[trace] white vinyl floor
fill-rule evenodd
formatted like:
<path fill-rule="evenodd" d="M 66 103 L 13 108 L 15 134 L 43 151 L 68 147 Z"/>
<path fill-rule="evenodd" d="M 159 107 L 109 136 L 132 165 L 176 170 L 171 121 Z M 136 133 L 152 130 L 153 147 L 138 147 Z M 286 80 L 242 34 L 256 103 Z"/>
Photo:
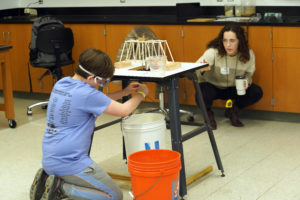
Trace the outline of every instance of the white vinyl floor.
<path fill-rule="evenodd" d="M 296 114 L 293 120 L 279 120 L 261 119 L 256 112 L 250 117 L 244 116 L 242 120 L 246 127 L 240 128 L 233 127 L 220 111 L 217 117 L 218 128 L 214 133 L 225 171 L 225 177 L 220 177 L 221 173 L 217 168 L 207 133 L 203 133 L 183 143 L 187 177 L 191 176 L 210 165 L 214 166 L 213 171 L 197 180 L 187 187 L 187 200 L 300 200 L 300 120 Z M 37 169 L 41 167 L 41 143 L 45 126 L 46 112 L 40 108 L 34 108 L 32 116 L 26 116 L 26 107 L 38 100 L 22 97 L 15 97 L 15 112 L 17 125 L 15 129 L 9 128 L 3 112 L 0 112 L 0 190 L 0 200 L 29 200 L 29 189 Z M 120 129 L 120 123 L 95 132 L 91 153 L 91 157 L 107 171 L 120 174 L 128 174 L 126 165 L 122 157 L 122 135 Z M 130 200 L 128 193 L 130 184 L 118 181 L 124 192 L 124 200 Z M 104 115 L 97 119 L 97 126 L 117 118 Z M 183 126 L 183 134 L 194 127 Z M 165 131 L 169 138 L 169 131 Z M 0 97 L 0 103 L 4 98 Z"/>

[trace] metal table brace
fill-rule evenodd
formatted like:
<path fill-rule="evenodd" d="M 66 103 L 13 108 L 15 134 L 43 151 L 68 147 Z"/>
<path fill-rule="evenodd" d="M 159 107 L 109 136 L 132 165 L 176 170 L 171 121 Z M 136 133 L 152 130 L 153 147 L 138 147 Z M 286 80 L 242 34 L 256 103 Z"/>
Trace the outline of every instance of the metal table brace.
<path fill-rule="evenodd" d="M 209 137 L 215 158 L 218 168 L 222 172 L 221 176 L 224 177 L 224 171 L 223 167 L 216 142 L 214 136 L 213 132 L 210 126 L 202 95 L 202 93 L 197 80 L 197 77 L 194 71 L 192 71 L 185 73 L 191 77 L 198 96 L 199 102 L 201 109 L 200 109 L 205 123 L 181 122 L 180 119 L 179 107 L 178 96 L 178 82 L 179 76 L 174 76 L 169 78 L 159 83 L 163 85 L 167 88 L 168 94 L 168 101 L 170 125 L 171 135 L 172 149 L 180 153 L 181 153 L 181 162 L 182 168 L 180 172 L 180 187 L 179 194 L 182 200 L 187 193 L 187 189 L 186 186 L 212 170 L 212 166 L 210 166 L 193 176 L 187 179 L 186 178 L 184 159 L 183 147 L 182 142 L 183 142 L 206 131 L 208 132 Z M 181 124 L 186 125 L 198 126 L 199 127 L 187 133 L 182 136 L 181 129 Z M 111 122 L 95 127 L 95 131 L 109 126 L 118 123 L 123 119 L 118 119 Z M 130 181 L 130 177 L 112 173 L 109 173 L 109 175 L 116 179 Z M 124 89 L 129 82 L 128 78 L 122 81 L 122 86 Z M 124 141 L 123 142 L 123 158 L 126 159 L 126 155 Z M 125 97 L 122 101 L 126 101 L 129 97 Z"/>

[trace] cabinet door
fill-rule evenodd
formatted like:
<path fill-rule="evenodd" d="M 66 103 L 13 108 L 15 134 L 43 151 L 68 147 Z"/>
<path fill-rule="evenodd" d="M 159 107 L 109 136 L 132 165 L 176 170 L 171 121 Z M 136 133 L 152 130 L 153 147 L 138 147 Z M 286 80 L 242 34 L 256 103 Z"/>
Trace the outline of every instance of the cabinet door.
<path fill-rule="evenodd" d="M 12 45 L 11 54 L 12 77 L 13 85 L 13 90 L 16 91 L 20 91 L 29 92 L 30 90 L 30 86 L 28 73 L 29 53 L 29 46 L 31 34 L 31 29 L 32 25 L 28 24 L 9 24 L 8 27 L 9 27 L 9 31 L 7 33 L 7 37 L 6 39 L 9 43 L 9 45 Z"/>
<path fill-rule="evenodd" d="M 300 48 L 300 27 L 273 27 L 273 47 L 296 48 Z"/>
<path fill-rule="evenodd" d="M 300 96 L 299 92 L 300 84 L 300 69 L 299 71 L 300 63 L 300 37 L 299 39 L 300 31 L 300 27 L 273 27 L 273 52 L 274 56 L 273 65 L 273 82 L 274 104 L 274 111 L 291 112 L 300 113 Z"/>
<path fill-rule="evenodd" d="M 300 65 L 300 48 L 273 48 L 274 56 L 273 88 L 274 98 L 274 111 L 300 113 L 300 95 L 299 91 L 300 85 L 300 69 L 299 71 Z"/>
<path fill-rule="evenodd" d="M 169 47 L 174 60 L 175 61 L 179 62 L 184 60 L 183 50 L 183 47 L 182 26 L 178 25 L 149 25 L 149 28 L 154 32 L 158 39 L 167 41 Z M 179 99 L 179 103 L 184 103 L 183 101 L 184 81 L 183 79 L 179 79 L 179 86 L 178 91 Z M 164 92 L 165 96 L 165 102 L 167 102 L 167 93 L 166 91 Z M 152 91 L 155 91 L 156 93 L 159 91 L 159 87 Z M 170 55 L 168 58 L 169 62 L 171 60 Z"/>
<path fill-rule="evenodd" d="M 255 104 L 249 107 L 250 109 L 261 110 L 266 110 L 270 111 L 273 109 L 272 104 L 272 78 L 272 52 L 271 27 L 267 26 L 249 26 L 248 29 L 248 39 L 250 48 L 254 51 L 255 57 L 256 70 L 253 77 L 253 82 L 261 87 L 263 91 L 263 96 L 261 100 Z"/>
<path fill-rule="evenodd" d="M 8 45 L 7 36 L 8 30 L 9 32 L 8 28 L 10 28 L 6 25 L 8 24 L 0 24 L 0 45 Z M 1 80 L 0 83 L 0 89 L 3 89 L 2 82 Z M 0 77 L 2 77 L 2 74 L 0 70 Z"/>
<path fill-rule="evenodd" d="M 74 38 L 74 46 L 72 51 L 73 59 L 74 59 L 76 64 L 75 67 L 78 63 L 79 55 L 85 50 L 89 48 L 94 48 L 99 49 L 105 52 L 106 52 L 106 48 L 104 30 L 105 25 L 99 24 L 74 24 L 68 25 L 68 24 L 64 26 L 71 28 L 73 32 Z"/>
<path fill-rule="evenodd" d="M 182 30 L 182 26 L 178 25 L 150 25 L 147 27 L 151 28 L 153 32 L 154 32 L 158 39 L 167 41 L 170 48 L 170 50 L 174 59 L 174 61 L 183 61 L 184 57 L 183 50 L 183 43 Z M 168 58 L 168 60 L 171 60 L 171 58 Z"/>
<path fill-rule="evenodd" d="M 10 43 L 8 38 L 9 34 L 9 30 L 10 26 L 7 24 L 0 24 L 0 45 L 9 45 Z"/>
<path fill-rule="evenodd" d="M 186 62 L 196 62 L 198 58 L 202 55 L 207 48 L 207 44 L 212 40 L 217 37 L 219 33 L 223 26 L 209 26 L 203 25 L 205 26 L 197 25 L 186 25 L 188 26 L 183 26 L 184 36 L 183 46 L 184 52 L 184 59 L 182 59 Z M 195 98 L 195 90 L 192 81 L 185 78 L 184 88 L 184 92 L 183 95 L 185 98 L 183 102 L 185 104 L 192 105 L 196 105 Z M 214 106 L 222 106 L 225 104 L 220 104 L 214 103 Z"/>

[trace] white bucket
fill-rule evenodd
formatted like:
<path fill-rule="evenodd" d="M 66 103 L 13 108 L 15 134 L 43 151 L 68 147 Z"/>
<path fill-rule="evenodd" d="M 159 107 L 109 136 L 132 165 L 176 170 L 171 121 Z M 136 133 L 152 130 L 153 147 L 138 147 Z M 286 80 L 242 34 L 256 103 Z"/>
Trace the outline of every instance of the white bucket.
<path fill-rule="evenodd" d="M 165 140 L 166 135 L 165 130 L 166 132 L 166 124 L 164 115 L 157 113 L 143 113 L 141 114 L 134 114 L 127 118 L 123 119 L 122 124 L 122 132 L 124 136 L 126 152 L 127 156 L 135 152 L 143 150 L 154 149 L 166 149 L 166 138 Z"/>

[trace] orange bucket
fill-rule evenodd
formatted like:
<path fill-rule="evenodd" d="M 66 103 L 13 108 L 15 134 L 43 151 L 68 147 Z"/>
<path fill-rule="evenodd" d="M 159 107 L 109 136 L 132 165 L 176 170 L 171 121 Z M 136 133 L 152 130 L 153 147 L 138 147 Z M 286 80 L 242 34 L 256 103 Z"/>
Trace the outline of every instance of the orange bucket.
<path fill-rule="evenodd" d="M 131 175 L 132 191 L 132 195 L 135 200 L 177 200 L 179 195 L 179 174 L 181 167 L 181 157 L 180 153 L 171 150 L 159 149 L 149 150 L 139 151 L 132 154 L 128 156 L 128 170 Z"/>

